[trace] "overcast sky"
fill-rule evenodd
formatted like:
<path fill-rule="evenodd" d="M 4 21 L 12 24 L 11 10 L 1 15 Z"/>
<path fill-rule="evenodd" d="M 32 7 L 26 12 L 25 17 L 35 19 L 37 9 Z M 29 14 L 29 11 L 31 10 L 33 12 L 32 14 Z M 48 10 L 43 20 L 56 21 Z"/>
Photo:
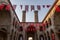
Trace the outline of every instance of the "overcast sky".
<path fill-rule="evenodd" d="M 56 1 L 54 0 L 10 0 L 12 4 L 13 5 L 17 5 L 16 10 L 15 10 L 20 21 L 21 23 L 22 21 L 22 12 L 24 9 L 25 5 L 29 5 L 29 10 L 31 9 L 30 6 L 33 5 L 35 6 L 35 10 L 36 9 L 36 5 L 40 5 L 41 6 L 41 10 L 38 11 L 38 15 L 39 21 L 40 23 L 44 18 L 51 7 L 47 8 L 43 8 L 42 5 L 54 5 L 52 4 Z M 34 11 L 29 11 L 26 13 L 26 22 L 34 22 Z M 23 9 L 21 11 L 20 5 L 23 5 Z"/>

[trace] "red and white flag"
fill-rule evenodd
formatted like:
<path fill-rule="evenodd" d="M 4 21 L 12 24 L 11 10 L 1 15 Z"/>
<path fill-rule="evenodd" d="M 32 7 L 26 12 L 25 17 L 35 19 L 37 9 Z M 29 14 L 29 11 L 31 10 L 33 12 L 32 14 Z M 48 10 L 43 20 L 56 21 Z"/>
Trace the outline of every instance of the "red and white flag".
<path fill-rule="evenodd" d="M 43 8 L 45 8 L 45 5 L 43 5 Z"/>
<path fill-rule="evenodd" d="M 22 9 L 22 7 L 24 6 L 20 5 L 21 9 Z"/>
<path fill-rule="evenodd" d="M 28 11 L 29 7 L 28 5 L 25 5 L 25 11 Z"/>
<path fill-rule="evenodd" d="M 47 9 L 48 8 L 52 5 L 46 5 Z"/>
<path fill-rule="evenodd" d="M 16 9 L 16 5 L 13 5 L 13 9 L 15 10 Z"/>
<path fill-rule="evenodd" d="M 31 5 L 31 11 L 34 10 L 35 10 L 34 5 Z"/>
<path fill-rule="evenodd" d="M 37 5 L 37 9 L 40 10 L 41 9 L 40 5 Z"/>
<path fill-rule="evenodd" d="M 56 8 L 56 12 L 60 12 L 60 6 L 57 6 Z"/>
<path fill-rule="evenodd" d="M 10 5 L 7 5 L 5 9 L 8 11 L 10 10 Z"/>
<path fill-rule="evenodd" d="M 1 4 L 0 6 L 0 10 L 4 10 L 3 9 L 5 5 L 6 4 Z"/>

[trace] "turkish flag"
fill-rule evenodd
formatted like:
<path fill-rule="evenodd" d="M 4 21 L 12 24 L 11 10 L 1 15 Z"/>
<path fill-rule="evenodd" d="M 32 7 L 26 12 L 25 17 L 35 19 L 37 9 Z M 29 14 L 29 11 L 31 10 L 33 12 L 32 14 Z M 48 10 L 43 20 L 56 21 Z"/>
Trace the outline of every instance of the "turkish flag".
<path fill-rule="evenodd" d="M 21 9 L 22 9 L 22 7 L 24 6 L 20 5 Z"/>
<path fill-rule="evenodd" d="M 13 9 L 15 10 L 16 9 L 16 5 L 13 5 Z"/>
<path fill-rule="evenodd" d="M 48 8 L 52 5 L 47 5 L 47 9 Z"/>
<path fill-rule="evenodd" d="M 43 5 L 43 8 L 45 8 L 45 5 Z"/>
<path fill-rule="evenodd" d="M 4 10 L 3 9 L 5 5 L 6 4 L 1 4 L 0 6 L 0 10 Z"/>
<path fill-rule="evenodd" d="M 5 9 L 8 11 L 10 10 L 10 5 L 7 5 Z"/>
<path fill-rule="evenodd" d="M 35 10 L 34 5 L 31 5 L 31 11 L 34 10 Z"/>
<path fill-rule="evenodd" d="M 58 5 L 56 8 L 56 12 L 60 12 L 60 7 Z"/>
<path fill-rule="evenodd" d="M 28 7 L 29 9 L 28 5 L 25 5 L 25 11 L 28 11 Z"/>
<path fill-rule="evenodd" d="M 41 9 L 40 5 L 37 5 L 37 9 L 40 10 Z"/>

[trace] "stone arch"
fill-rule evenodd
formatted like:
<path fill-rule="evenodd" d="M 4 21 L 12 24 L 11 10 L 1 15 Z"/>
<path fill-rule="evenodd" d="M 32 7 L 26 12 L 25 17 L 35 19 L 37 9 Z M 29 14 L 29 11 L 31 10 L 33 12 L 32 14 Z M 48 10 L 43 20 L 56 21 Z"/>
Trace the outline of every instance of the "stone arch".
<path fill-rule="evenodd" d="M 39 40 L 44 40 L 44 35 L 41 34 L 39 37 Z"/>
<path fill-rule="evenodd" d="M 24 40 L 23 37 L 23 35 L 21 33 L 18 38 L 18 40 Z"/>
<path fill-rule="evenodd" d="M 46 23 L 46 27 L 47 29 L 49 27 L 48 23 L 47 19 L 45 23 Z"/>
<path fill-rule="evenodd" d="M 29 25 L 26 30 L 26 40 L 29 40 L 29 38 L 33 38 L 30 40 L 38 40 L 37 37 L 37 33 L 36 29 L 34 25 Z"/>
<path fill-rule="evenodd" d="M 8 3 L 4 1 L 0 1 L 0 5 L 2 3 L 7 4 L 8 4 Z"/>
<path fill-rule="evenodd" d="M 50 34 L 51 32 L 51 39 L 54 40 L 55 40 L 55 35 L 53 30 L 51 28 Z"/>
<path fill-rule="evenodd" d="M 39 29 L 41 31 L 43 31 L 43 26 L 40 26 Z"/>
<path fill-rule="evenodd" d="M 47 33 L 44 33 L 44 37 L 45 35 L 44 39 L 47 40 Z"/>
<path fill-rule="evenodd" d="M 7 40 L 7 30 L 5 28 L 1 28 L 0 33 L 0 40 Z"/>
<path fill-rule="evenodd" d="M 7 32 L 7 29 L 3 28 L 0 29 L 4 31 Z"/>
<path fill-rule="evenodd" d="M 23 26 L 20 26 L 20 31 L 23 31 Z"/>
<path fill-rule="evenodd" d="M 14 29 L 11 30 L 10 40 L 14 39 L 13 38 Z"/>
<path fill-rule="evenodd" d="M 51 40 L 50 37 L 50 35 L 48 31 L 47 32 L 47 39 L 50 40 Z"/>
<path fill-rule="evenodd" d="M 52 24 L 51 18 L 48 19 L 49 25 L 50 27 Z"/>

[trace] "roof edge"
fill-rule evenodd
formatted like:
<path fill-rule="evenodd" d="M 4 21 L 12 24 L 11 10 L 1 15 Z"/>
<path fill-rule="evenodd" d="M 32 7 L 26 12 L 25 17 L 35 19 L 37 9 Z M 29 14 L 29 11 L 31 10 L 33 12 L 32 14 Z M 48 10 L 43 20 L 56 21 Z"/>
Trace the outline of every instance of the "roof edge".
<path fill-rule="evenodd" d="M 20 21 L 14 9 L 13 8 L 12 4 L 11 4 L 10 0 L 8 0 L 9 4 L 11 5 L 12 9 L 14 12 L 19 22 L 20 22 Z"/>

